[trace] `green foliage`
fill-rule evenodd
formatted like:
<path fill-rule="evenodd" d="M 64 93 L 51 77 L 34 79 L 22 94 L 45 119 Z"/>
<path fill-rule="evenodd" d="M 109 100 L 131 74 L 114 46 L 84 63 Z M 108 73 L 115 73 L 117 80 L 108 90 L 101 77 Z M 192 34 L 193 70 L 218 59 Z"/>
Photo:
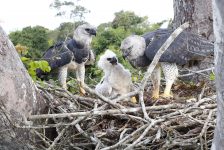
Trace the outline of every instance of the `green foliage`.
<path fill-rule="evenodd" d="M 20 44 L 17 44 L 15 47 L 17 51 L 20 55 L 21 56 L 23 56 L 27 54 L 28 53 L 28 49 L 30 49 L 26 46 L 24 46 Z"/>
<path fill-rule="evenodd" d="M 97 36 L 98 37 L 94 38 L 93 43 L 92 45 L 94 50 L 96 51 L 96 55 L 100 54 L 102 52 L 106 49 L 107 49 L 112 46 L 117 49 L 120 47 L 121 42 L 129 33 L 126 31 L 125 31 L 123 27 L 120 27 L 115 29 L 111 27 L 107 27 L 109 28 L 105 28 L 100 31 L 99 29 L 97 35 Z"/>
<path fill-rule="evenodd" d="M 74 22 L 76 23 L 69 22 L 65 22 L 60 24 L 60 26 L 55 30 L 57 30 L 57 34 L 56 41 L 63 41 L 68 38 L 73 38 L 73 33 L 75 28 L 76 28 L 80 25 L 84 23 L 86 23 L 81 21 L 79 22 Z"/>
<path fill-rule="evenodd" d="M 57 42 L 58 41 L 63 41 L 67 38 L 71 38 L 73 37 L 74 27 L 75 29 L 75 24 L 70 22 L 63 22 L 65 23 L 61 23 L 57 30 L 58 30 Z"/>
<path fill-rule="evenodd" d="M 18 31 L 12 32 L 9 34 L 9 36 L 14 45 L 16 45 L 20 44 L 24 46 L 28 47 L 28 51 L 27 55 L 33 58 L 37 58 L 41 57 L 43 52 L 48 48 L 48 37 L 47 33 L 48 29 L 45 28 L 40 26 L 30 27 L 30 26 L 22 29 L 22 31 Z"/>
<path fill-rule="evenodd" d="M 112 27 L 115 28 L 122 27 L 126 30 L 130 29 L 130 28 L 139 24 L 147 20 L 147 17 L 141 17 L 137 16 L 134 12 L 128 11 L 122 11 L 115 13 L 115 17 L 113 21 L 112 22 Z"/>
<path fill-rule="evenodd" d="M 147 20 L 146 21 L 147 17 L 140 17 L 136 16 L 133 12 L 126 11 L 128 12 L 120 11 L 122 12 L 115 13 L 116 16 L 112 23 L 104 23 L 98 26 L 97 30 L 97 34 L 96 38 L 93 39 L 93 41 L 92 45 L 94 50 L 96 51 L 96 55 L 100 54 L 101 53 L 110 47 L 112 47 L 115 49 L 119 49 L 122 40 L 126 37 L 132 34 L 134 34 L 141 35 L 145 33 L 159 28 L 163 22 L 154 24 L 150 24 Z"/>
<path fill-rule="evenodd" d="M 210 80 L 213 81 L 215 80 L 215 76 L 214 72 L 211 72 L 210 75 Z"/>
<path fill-rule="evenodd" d="M 47 61 L 43 60 L 39 61 L 34 61 L 29 58 L 25 57 L 21 57 L 22 62 L 23 62 L 26 67 L 28 71 L 28 72 L 34 81 L 37 80 L 36 69 L 40 69 L 45 72 L 50 72 L 51 70 L 51 69 Z"/>

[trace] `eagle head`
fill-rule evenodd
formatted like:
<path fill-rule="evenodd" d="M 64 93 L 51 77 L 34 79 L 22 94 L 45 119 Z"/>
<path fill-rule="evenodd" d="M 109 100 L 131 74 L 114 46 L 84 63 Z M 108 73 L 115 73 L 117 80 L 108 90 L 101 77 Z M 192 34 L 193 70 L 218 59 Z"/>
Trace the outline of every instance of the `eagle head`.
<path fill-rule="evenodd" d="M 146 43 L 144 38 L 140 36 L 134 35 L 132 35 L 128 37 L 123 40 L 121 44 L 120 48 L 123 54 L 123 57 L 128 59 L 129 61 L 132 60 L 133 60 L 140 56 L 143 56 L 146 48 Z"/>
<path fill-rule="evenodd" d="M 78 42 L 86 44 L 88 46 L 90 46 L 91 40 L 92 42 L 92 38 L 94 35 L 95 37 L 97 32 L 95 27 L 89 24 L 83 24 L 79 26 L 75 29 L 73 37 L 73 39 L 77 41 Z"/>
<path fill-rule="evenodd" d="M 114 66 L 115 65 L 119 64 L 118 63 L 118 60 L 115 53 L 110 50 L 106 50 L 105 52 L 100 58 L 98 62 L 98 67 L 104 70 Z"/>

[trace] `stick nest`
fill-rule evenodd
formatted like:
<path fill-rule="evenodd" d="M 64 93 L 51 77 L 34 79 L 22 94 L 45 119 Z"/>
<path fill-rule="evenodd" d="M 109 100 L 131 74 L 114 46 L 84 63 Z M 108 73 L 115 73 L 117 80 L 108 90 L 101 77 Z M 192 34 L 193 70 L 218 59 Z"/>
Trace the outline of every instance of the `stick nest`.
<path fill-rule="evenodd" d="M 73 95 L 69 92 L 57 87 L 44 83 L 44 86 L 39 86 L 39 88 L 49 104 L 48 110 L 48 114 L 31 116 L 29 120 L 34 120 L 34 125 L 29 128 L 33 129 L 39 136 L 43 147 L 47 149 L 85 149 L 89 150 L 96 149 L 101 149 L 105 150 L 114 149 L 185 149 L 209 149 L 211 146 L 215 125 L 216 103 L 216 95 L 213 95 L 209 88 L 203 88 L 200 93 L 195 93 L 196 90 L 189 90 L 189 94 L 194 93 L 196 98 L 187 98 L 186 89 L 181 92 L 180 88 L 174 91 L 180 96 L 183 92 L 185 97 L 177 97 L 171 100 L 165 99 L 160 99 L 156 101 L 152 101 L 146 91 L 144 91 L 144 106 L 140 101 L 136 104 L 129 102 L 120 101 L 116 103 L 109 104 L 99 98 L 93 93 L 88 96 L 84 97 L 77 95 Z M 206 97 L 202 95 L 206 93 Z"/>

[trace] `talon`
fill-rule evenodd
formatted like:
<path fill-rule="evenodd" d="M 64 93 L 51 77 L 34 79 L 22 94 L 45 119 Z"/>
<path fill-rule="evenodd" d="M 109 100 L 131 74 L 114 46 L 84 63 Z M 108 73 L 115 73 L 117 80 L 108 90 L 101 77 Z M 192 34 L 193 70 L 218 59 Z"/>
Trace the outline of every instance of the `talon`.
<path fill-rule="evenodd" d="M 135 104 L 137 103 L 136 97 L 134 96 L 132 97 L 131 98 L 131 102 Z"/>
<path fill-rule="evenodd" d="M 64 90 L 67 90 L 68 88 L 66 84 L 63 84 L 62 87 Z"/>
<path fill-rule="evenodd" d="M 81 97 L 82 96 L 86 95 L 86 92 L 84 88 L 82 87 L 84 87 L 84 83 L 79 82 L 79 88 Z"/>
<path fill-rule="evenodd" d="M 153 89 L 152 94 L 152 99 L 159 99 L 159 88 L 155 88 L 157 89 Z"/>
<path fill-rule="evenodd" d="M 159 94 L 157 94 L 153 93 L 152 95 L 152 99 L 159 99 Z"/>
<path fill-rule="evenodd" d="M 170 94 L 164 93 L 160 96 L 164 98 L 173 98 L 173 95 L 169 93 Z"/>
<path fill-rule="evenodd" d="M 82 96 L 86 95 L 86 91 L 81 87 L 79 88 L 80 90 L 80 95 Z"/>

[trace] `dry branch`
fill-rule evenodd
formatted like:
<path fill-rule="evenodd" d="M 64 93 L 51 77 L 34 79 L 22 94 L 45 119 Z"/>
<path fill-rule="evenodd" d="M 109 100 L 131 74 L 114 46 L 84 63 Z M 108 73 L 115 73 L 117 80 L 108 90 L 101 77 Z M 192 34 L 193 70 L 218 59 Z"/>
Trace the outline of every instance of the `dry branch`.
<path fill-rule="evenodd" d="M 101 111 L 97 110 L 82 112 L 67 113 L 55 114 L 48 114 L 36 115 L 32 115 L 27 119 L 32 120 L 38 119 L 55 118 L 63 118 L 74 117 L 83 116 L 87 116 L 92 115 L 90 116 L 106 115 L 110 115 L 121 114 L 121 112 L 130 113 L 138 112 L 142 110 L 142 107 L 137 107 L 133 108 L 131 108 L 117 109 L 99 110 Z M 179 109 L 184 107 L 183 105 L 173 104 L 168 104 L 170 105 L 153 106 L 146 107 L 145 110 L 159 110 L 168 109 L 179 108 Z"/>

